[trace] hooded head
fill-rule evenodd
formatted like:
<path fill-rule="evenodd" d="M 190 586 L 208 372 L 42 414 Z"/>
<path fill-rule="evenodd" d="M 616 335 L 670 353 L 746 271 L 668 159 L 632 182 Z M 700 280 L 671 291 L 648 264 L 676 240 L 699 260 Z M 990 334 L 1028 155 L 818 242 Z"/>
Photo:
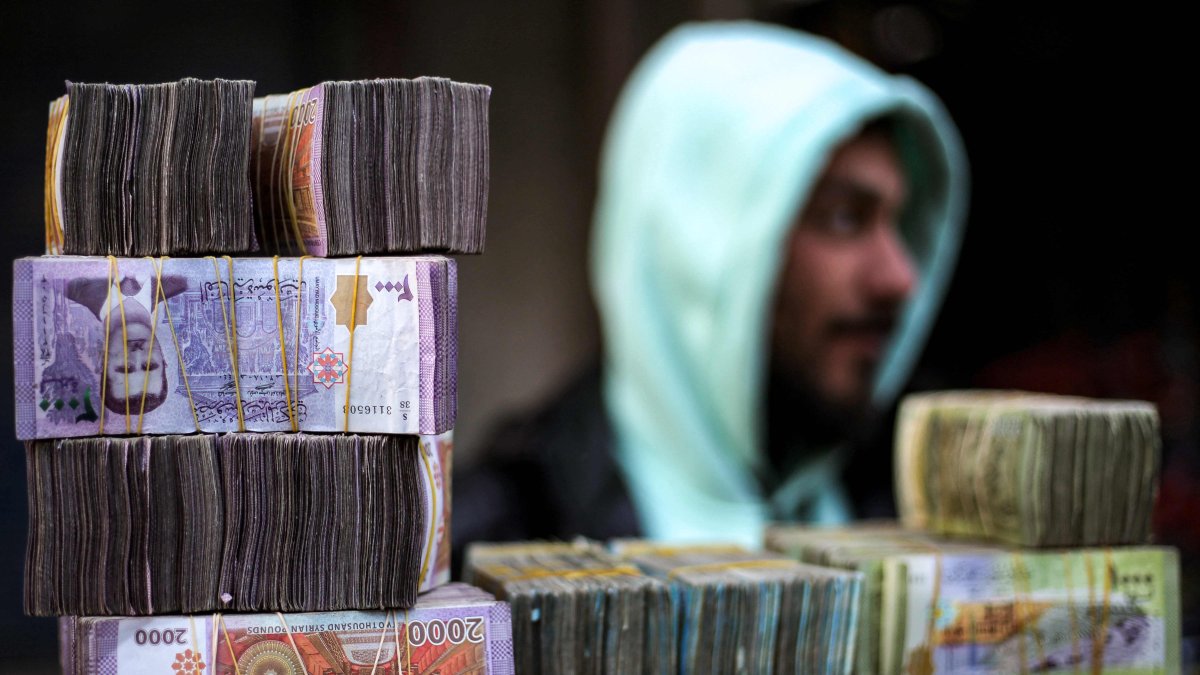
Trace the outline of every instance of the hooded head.
<path fill-rule="evenodd" d="M 605 397 L 616 432 L 618 461 L 648 536 L 661 539 L 732 539 L 758 546 L 764 524 L 774 518 L 839 521 L 849 514 L 837 480 L 842 456 L 836 447 L 804 448 L 788 474 L 765 486 L 765 383 L 774 341 L 775 361 L 782 361 L 778 335 L 804 336 L 806 326 L 779 327 L 776 320 L 789 296 L 780 285 L 791 279 L 833 283 L 829 275 L 797 267 L 805 258 L 792 255 L 798 222 L 822 189 L 817 181 L 852 139 L 887 134 L 883 144 L 901 168 L 903 208 L 898 208 L 895 226 L 904 247 L 891 251 L 912 267 L 913 285 L 900 293 L 894 308 L 857 307 L 825 314 L 833 330 L 893 326 L 890 340 L 878 347 L 859 345 L 855 354 L 878 351 L 861 398 L 876 408 L 889 403 L 907 378 L 932 323 L 956 255 L 967 190 L 965 159 L 957 132 L 937 100 L 914 80 L 887 75 L 823 39 L 776 27 L 737 23 L 684 26 L 665 37 L 639 65 L 618 102 L 604 149 L 594 228 L 592 276 L 606 342 Z M 818 372 L 833 358 L 814 359 Z M 817 382 L 838 377 L 816 373 Z"/>

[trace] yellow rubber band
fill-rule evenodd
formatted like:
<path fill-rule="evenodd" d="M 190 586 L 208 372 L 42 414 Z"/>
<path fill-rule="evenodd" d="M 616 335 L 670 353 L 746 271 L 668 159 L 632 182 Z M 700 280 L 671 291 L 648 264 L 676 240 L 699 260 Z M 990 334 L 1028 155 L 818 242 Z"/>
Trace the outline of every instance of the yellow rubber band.
<path fill-rule="evenodd" d="M 280 157 L 280 147 L 286 147 L 288 135 L 290 131 L 290 118 L 293 93 L 288 95 L 286 104 L 287 110 L 282 126 L 274 144 L 270 166 L 270 171 L 277 177 L 273 185 L 281 189 L 283 185 L 283 161 Z M 277 249 L 280 238 L 280 233 L 278 224 L 279 220 L 275 217 L 276 203 L 281 200 L 280 189 L 272 190 L 271 199 L 271 213 L 272 233 Z M 280 208 L 280 218 L 285 218 L 284 209 Z M 284 155 L 286 159 L 286 150 Z"/>
<path fill-rule="evenodd" d="M 295 641 L 295 638 L 284 616 L 281 612 L 276 612 L 277 617 L 278 617 L 285 629 L 286 634 L 300 664 L 303 668 L 304 661 L 303 657 L 299 651 Z"/>
<path fill-rule="evenodd" d="M 1073 596 L 1072 572 L 1069 552 L 1064 552 L 1061 556 L 1064 568 L 1064 583 L 1067 593 L 1067 600 L 1070 630 L 1072 643 L 1072 662 L 1076 664 L 1080 663 L 1082 656 L 1082 652 L 1079 638 L 1075 604 Z"/>
<path fill-rule="evenodd" d="M 203 651 L 197 640 L 196 632 L 195 615 L 188 615 L 189 623 L 189 631 L 190 640 L 193 646 L 193 651 L 196 657 L 197 662 L 203 663 Z"/>
<path fill-rule="evenodd" d="M 52 254 L 61 254 L 65 237 L 57 191 L 57 173 L 59 152 L 64 138 L 69 108 L 69 96 L 64 96 L 52 104 L 52 109 L 57 106 L 62 107 L 56 122 L 53 145 L 52 154 L 50 161 L 48 192 L 51 218 L 47 223 L 47 250 Z"/>
<path fill-rule="evenodd" d="M 351 379 L 353 371 L 352 362 L 353 358 L 354 338 L 356 325 L 357 291 L 359 284 L 361 256 L 357 256 L 355 263 L 355 270 L 351 298 L 352 302 L 349 326 L 349 344 L 346 365 L 346 382 L 343 432 L 348 432 L 348 426 L 350 406 Z"/>
<path fill-rule="evenodd" d="M 376 675 L 380 659 L 382 655 L 382 648 L 387 637 L 386 632 L 389 622 L 394 621 L 394 611 L 388 611 L 385 616 L 385 624 L 381 632 L 380 640 L 378 645 L 371 672 L 371 675 Z"/>
<path fill-rule="evenodd" d="M 1092 651 L 1092 674 L 1099 675 L 1104 670 L 1104 649 L 1106 645 L 1107 629 L 1110 616 L 1111 586 L 1113 574 L 1113 565 L 1111 548 L 1104 548 L 1104 569 L 1102 585 L 1103 590 L 1100 620 L 1093 634 Z"/>
<path fill-rule="evenodd" d="M 403 670 L 396 675 L 406 674 L 411 672 L 411 647 L 409 641 L 409 615 L 408 610 L 403 610 L 404 624 L 404 636 L 403 657 L 404 663 Z M 395 618 L 395 609 L 389 613 L 393 616 L 394 636 L 397 664 L 401 662 L 400 625 L 399 620 Z M 386 623 L 385 625 L 385 634 L 386 632 Z"/>
<path fill-rule="evenodd" d="M 293 390 L 299 392 L 299 380 L 300 346 L 302 341 L 301 322 L 301 317 L 303 309 L 303 269 L 304 261 L 309 256 L 301 256 L 298 260 L 298 271 L 296 307 L 296 324 L 294 360 L 294 379 Z M 299 393 L 297 394 L 297 409 L 299 405 Z"/>
<path fill-rule="evenodd" d="M 106 312 L 104 322 L 104 340 L 102 357 L 101 392 L 99 403 L 100 410 L 99 427 L 99 434 L 103 436 L 106 410 L 105 402 L 107 391 L 107 384 L 109 349 L 109 338 L 111 322 L 111 312 Z M 106 298 L 104 307 L 106 311 L 111 302 L 113 274 L 113 263 L 110 255 L 108 269 Z"/>
<path fill-rule="evenodd" d="M 437 524 L 440 513 L 437 500 L 437 483 L 433 474 L 433 470 L 424 441 L 418 438 L 419 451 L 424 464 L 427 478 L 430 486 L 433 503 L 429 528 L 426 544 L 424 557 L 418 581 L 419 585 L 423 582 L 428 571 L 437 528 Z"/>
<path fill-rule="evenodd" d="M 480 567 L 480 572 L 496 578 L 503 583 L 515 582 L 535 579 L 550 578 L 573 579 L 599 578 L 613 576 L 644 576 L 638 568 L 630 565 L 623 565 L 607 568 L 581 569 L 564 569 L 558 570 L 548 569 L 527 571 L 521 574 L 510 576 L 499 573 L 500 569 L 514 569 L 507 566 L 485 565 Z"/>
<path fill-rule="evenodd" d="M 240 393 L 240 377 L 237 360 L 236 337 L 236 322 L 231 332 L 229 315 L 225 303 L 222 287 L 223 281 L 216 258 L 212 256 L 206 256 L 212 261 L 218 293 L 219 304 L 221 308 L 227 345 L 227 351 L 230 357 L 235 392 L 236 408 L 239 423 L 238 430 L 244 432 L 244 423 Z M 232 266 L 230 262 L 230 288 L 231 294 L 230 309 L 232 309 L 234 291 L 232 285 Z"/>
<path fill-rule="evenodd" d="M 671 569 L 667 575 L 670 580 L 686 573 L 697 572 L 702 573 L 707 572 L 740 569 L 771 569 L 798 568 L 799 564 L 795 560 L 774 559 L 772 560 L 752 560 L 717 562 L 682 566 Z"/>
<path fill-rule="evenodd" d="M 239 666 L 237 660 L 236 653 L 233 647 L 223 616 L 216 614 L 221 626 L 221 627 L 230 656 L 230 660 L 236 675 L 241 675 Z"/>
<path fill-rule="evenodd" d="M 286 176 L 286 188 L 284 192 L 286 196 L 286 205 L 288 209 L 288 221 L 291 226 L 294 241 L 301 255 L 308 253 L 300 229 L 295 205 L 294 188 L 294 175 L 293 168 L 295 160 L 295 151 L 303 130 L 302 118 L 293 135 L 292 122 L 295 114 L 294 101 L 299 100 L 308 93 L 309 89 L 302 89 L 292 94 L 294 98 L 289 98 L 289 118 L 286 151 L 286 164 L 280 169 Z"/>
<path fill-rule="evenodd" d="M 233 339 L 231 345 L 233 353 L 233 368 L 236 382 L 235 391 L 239 424 L 239 431 L 244 432 L 245 428 L 242 397 L 240 395 L 240 376 L 239 353 L 237 338 L 237 324 L 235 280 L 233 259 L 229 256 L 223 256 L 227 263 L 229 275 L 230 303 L 230 326 Z"/>
<path fill-rule="evenodd" d="M 411 673 L 411 645 L 409 641 L 409 610 L 404 610 L 405 624 L 405 673 Z"/>
<path fill-rule="evenodd" d="M 292 433 L 298 432 L 298 426 L 292 404 L 290 385 L 288 379 L 288 370 L 280 294 L 280 286 L 278 265 L 279 256 L 273 256 L 273 270 L 275 286 L 275 304 L 277 315 L 277 328 L 278 328 L 282 369 L 282 375 L 286 404 Z"/>
<path fill-rule="evenodd" d="M 154 308 L 151 317 L 151 334 L 147 353 L 148 357 L 152 358 L 155 341 L 158 316 L 159 298 L 162 294 L 161 281 L 161 275 L 158 275 L 157 280 L 155 296 L 152 300 Z M 144 372 L 139 410 L 137 429 L 138 434 L 142 433 L 146 396 L 148 387 L 150 370 L 149 363 L 147 363 Z M 148 256 L 145 258 L 151 262 L 152 267 L 154 267 L 154 261 L 153 257 Z"/>
<path fill-rule="evenodd" d="M 621 546 L 620 557 L 648 555 L 656 555 L 668 557 L 693 553 L 749 553 L 746 549 L 736 545 L 728 544 L 716 544 L 670 545 L 648 541 L 644 542 L 632 542 Z"/>
<path fill-rule="evenodd" d="M 931 594 L 931 602 L 929 619 L 927 627 L 927 639 L 926 643 L 929 647 L 927 655 L 930 665 L 930 669 L 924 672 L 932 672 L 932 659 L 939 637 L 936 631 L 936 623 L 938 616 L 938 607 L 940 599 L 941 585 L 941 579 L 943 572 L 943 560 L 941 551 L 936 551 L 934 555 L 935 567 L 933 581 L 933 590 Z"/>
<path fill-rule="evenodd" d="M 123 375 L 124 387 L 123 397 L 125 402 L 125 431 L 127 435 L 131 430 L 130 417 L 130 409 L 128 397 L 129 357 L 127 327 L 126 316 L 123 301 L 124 294 L 120 290 L 119 265 L 116 258 L 110 254 L 109 258 L 114 268 L 118 289 L 117 297 L 121 320 L 124 364 L 124 371 Z"/>
<path fill-rule="evenodd" d="M 186 370 L 184 359 L 179 344 L 170 311 L 169 304 L 162 291 L 162 263 L 167 259 L 164 255 L 158 262 L 155 268 L 158 285 L 158 296 L 162 298 L 163 305 L 178 360 L 194 423 L 197 433 L 201 430 L 198 421 L 198 417 Z M 139 420 L 139 435 L 141 432 L 141 424 Z"/>

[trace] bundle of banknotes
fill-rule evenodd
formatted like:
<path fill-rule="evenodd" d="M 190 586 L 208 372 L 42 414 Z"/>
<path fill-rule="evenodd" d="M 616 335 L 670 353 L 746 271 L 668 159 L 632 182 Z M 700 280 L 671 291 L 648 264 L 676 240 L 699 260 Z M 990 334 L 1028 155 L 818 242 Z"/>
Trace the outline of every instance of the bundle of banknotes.
<path fill-rule="evenodd" d="M 780 556 L 742 550 L 733 546 L 676 546 L 633 541 L 615 542 L 612 547 L 617 556 L 670 585 L 677 604 L 680 673 L 794 673 L 849 674 L 853 661 L 862 579 L 858 572 L 800 563 Z"/>
<path fill-rule="evenodd" d="M 419 591 L 448 580 L 450 507 L 448 475 L 452 452 L 449 438 L 398 435 L 229 434 L 219 435 L 104 437 L 34 441 L 27 444 L 30 520 L 26 570 L 26 611 L 33 615 L 135 615 L 211 611 L 311 611 L 412 607 Z"/>
<path fill-rule="evenodd" d="M 571 543 L 472 544 L 467 550 L 464 571 L 465 579 L 509 602 L 512 610 L 515 671 L 524 675 L 551 675 L 577 673 L 662 675 L 678 672 L 676 604 L 666 584 L 615 558 L 593 542 L 580 541 Z"/>
<path fill-rule="evenodd" d="M 1090 546 L 1148 543 L 1159 469 L 1159 422 L 1155 406 L 1145 402 L 1100 400 L 1026 393 L 973 391 L 912 395 L 902 402 L 897 423 L 895 476 L 898 505 L 905 526 L 945 534 L 985 538 L 1026 546 Z"/>
<path fill-rule="evenodd" d="M 345 259 L 187 258 L 139 259 L 62 256 L 19 259 L 14 264 L 14 360 L 16 368 L 16 430 L 20 439 L 120 434 L 249 431 L 344 431 L 368 433 L 441 433 L 454 427 L 457 401 L 457 278 L 455 261 L 442 256 Z"/>
<path fill-rule="evenodd" d="M 1177 672 L 1180 666 L 1180 620 L 1178 555 L 1173 549 L 1156 547 L 1086 548 L 1056 550 L 1012 548 L 993 544 L 950 542 L 883 523 L 835 530 L 779 525 L 767 530 L 767 547 L 803 561 L 860 571 L 864 576 L 864 602 L 859 623 L 856 674 L 945 673 L 971 674 L 1117 672 L 1129 675 Z"/>
<path fill-rule="evenodd" d="M 374 673 L 414 675 L 447 675 L 459 673 L 512 674 L 512 628 L 507 604 L 474 587 L 453 582 L 421 595 L 409 610 L 353 611 L 295 614 L 285 613 L 136 617 L 65 617 L 60 619 L 61 657 L 64 675 L 243 673 L 285 675 Z"/>
<path fill-rule="evenodd" d="M 248 179 L 254 82 L 188 79 L 172 83 L 148 85 L 124 85 L 68 83 L 67 94 L 50 104 L 45 183 L 47 252 L 101 255 L 201 254 L 251 251 L 253 244 L 250 185 Z"/>
<path fill-rule="evenodd" d="M 414 80 L 392 79 L 324 83 L 294 92 L 255 99 L 251 169 L 258 240 L 266 250 L 290 254 L 331 255 L 439 250 L 461 253 L 479 253 L 483 251 L 488 187 L 488 103 L 491 88 L 424 76 Z"/>
<path fill-rule="evenodd" d="M 858 572 L 804 564 L 776 555 L 754 553 L 730 546 L 669 547 L 640 541 L 614 541 L 611 552 L 596 543 L 581 540 L 569 543 L 476 544 L 467 551 L 466 573 L 474 582 L 511 602 L 513 612 L 516 665 L 521 673 L 850 673 L 862 576 Z"/>
<path fill-rule="evenodd" d="M 514 673 L 509 605 L 478 589 L 449 581 L 451 435 L 457 412 L 457 271 L 445 253 L 480 253 L 484 248 L 489 169 L 488 110 L 490 87 L 426 78 L 322 83 L 285 95 L 254 98 L 254 82 L 188 79 L 160 85 L 73 84 L 50 106 L 45 171 L 46 257 L 19 259 L 14 266 L 14 348 L 17 436 L 25 441 L 30 504 L 25 577 L 25 612 L 60 616 L 62 669 L 68 673 L 350 673 L 397 674 Z"/>
<path fill-rule="evenodd" d="M 267 254 L 332 256 L 433 251 L 480 254 L 484 246 L 489 173 L 488 104 L 491 88 L 436 78 L 326 82 L 294 93 L 254 99 L 254 82 L 188 79 L 159 85 L 68 84 L 68 93 L 50 104 L 45 179 L 46 253 L 119 256 L 245 254 L 260 251 Z"/>

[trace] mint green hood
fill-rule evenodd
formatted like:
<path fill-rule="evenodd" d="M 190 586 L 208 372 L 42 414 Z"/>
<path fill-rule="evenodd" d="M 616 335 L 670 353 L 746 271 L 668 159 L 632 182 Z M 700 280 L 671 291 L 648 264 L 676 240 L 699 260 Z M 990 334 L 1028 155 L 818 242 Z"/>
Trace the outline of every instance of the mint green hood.
<path fill-rule="evenodd" d="M 956 256 L 967 195 L 966 161 L 958 133 L 937 99 L 912 79 L 889 76 L 824 40 L 785 29 L 749 23 L 686 25 L 667 35 L 637 67 L 616 107 L 604 148 L 592 246 L 592 281 L 600 311 L 605 345 L 605 399 L 615 428 L 616 456 L 647 537 L 672 540 L 731 540 L 759 546 L 764 525 L 775 518 L 838 522 L 851 515 L 838 480 L 843 452 L 826 447 L 806 450 L 807 461 L 768 495 L 757 480 L 765 467 L 763 398 L 771 305 L 790 227 L 833 148 L 856 133 L 866 121 L 884 115 L 896 119 L 897 142 L 912 194 L 900 227 L 920 272 L 920 285 L 908 305 L 878 375 L 873 401 L 886 406 L 906 380 L 934 319 Z"/>

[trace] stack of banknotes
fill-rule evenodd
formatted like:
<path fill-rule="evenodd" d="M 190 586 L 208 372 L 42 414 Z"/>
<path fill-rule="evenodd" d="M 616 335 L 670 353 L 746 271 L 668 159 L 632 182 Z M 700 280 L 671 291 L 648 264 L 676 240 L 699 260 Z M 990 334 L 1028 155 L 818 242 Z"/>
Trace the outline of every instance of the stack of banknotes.
<path fill-rule="evenodd" d="M 850 673 L 862 577 L 858 572 L 800 563 L 780 556 L 754 553 L 730 546 L 671 547 L 642 541 L 616 541 L 607 550 L 596 542 L 580 541 L 569 543 L 474 544 L 467 552 L 466 573 L 475 583 L 512 603 L 517 668 L 520 673 Z"/>
<path fill-rule="evenodd" d="M 910 528 L 945 534 L 986 538 L 1024 546 L 1092 546 L 1147 543 L 1159 471 L 1159 420 L 1153 404 L 1134 401 L 1113 401 L 1013 392 L 974 392 L 927 393 L 906 398 L 901 405 L 896 432 L 896 492 L 902 521 Z"/>
<path fill-rule="evenodd" d="M 26 582 L 26 612 L 35 615 L 127 615 L 211 611 L 302 611 L 412 606 L 420 589 L 428 589 L 448 579 L 449 444 L 444 438 L 392 435 L 233 434 L 217 435 L 102 437 L 33 441 L 26 446 L 31 508 Z"/>
<path fill-rule="evenodd" d="M 488 87 L 435 78 L 326 82 L 287 94 L 254 98 L 254 82 L 188 79 L 160 85 L 68 84 L 68 93 L 50 105 L 45 183 L 47 253 L 120 256 L 244 254 L 260 251 L 267 254 L 334 256 L 428 252 L 482 253 L 484 245 L 489 174 Z"/>
<path fill-rule="evenodd" d="M 253 242 L 249 171 L 253 81 L 199 80 L 189 78 L 178 82 L 150 85 L 124 85 L 68 83 L 67 94 L 50 104 L 45 183 L 47 252 L 89 255 L 115 255 L 202 254 L 252 251 Z"/>
<path fill-rule="evenodd" d="M 620 558 L 670 585 L 677 604 L 680 673 L 801 673 L 850 674 L 863 578 L 858 572 L 800 563 L 780 556 L 746 551 L 733 546 L 676 546 L 635 541 L 617 541 L 611 547 Z"/>
<path fill-rule="evenodd" d="M 343 255 L 438 250 L 475 254 L 483 251 L 488 190 L 488 87 L 426 77 L 413 80 L 393 79 L 347 82 L 327 82 L 287 94 L 255 98 L 251 169 L 258 240 L 266 250 L 286 254 Z"/>
<path fill-rule="evenodd" d="M 569 543 L 472 544 L 467 550 L 464 571 L 466 580 L 511 603 L 515 670 L 522 675 L 554 675 L 562 673 L 657 675 L 679 672 L 677 662 L 678 627 L 677 604 L 667 584 L 643 574 L 639 569 L 614 557 L 594 542 L 580 541 Z"/>
<path fill-rule="evenodd" d="M 385 673 L 411 675 L 447 675 L 457 673 L 512 674 L 512 634 L 508 605 L 477 588 L 453 582 L 421 595 L 412 607 L 405 610 L 310 613 L 216 614 L 188 616 L 60 618 L 61 654 L 64 675 L 90 675 L 94 673 L 227 673 L 293 675 L 333 673 Z"/>
<path fill-rule="evenodd" d="M 836 530 L 780 525 L 767 530 L 766 547 L 806 562 L 860 571 L 864 578 L 863 604 L 859 618 L 856 674 L 953 673 L 969 674 L 1119 672 L 1127 675 L 1178 672 L 1180 657 L 1179 559 L 1173 549 L 1158 547 L 1085 548 L 1047 550 L 942 540 L 924 533 L 903 530 L 894 524 L 873 524 Z"/>
<path fill-rule="evenodd" d="M 457 279 L 455 261 L 442 256 L 342 259 L 34 257 L 14 262 L 14 348 L 18 439 L 110 434 L 245 431 L 344 431 L 368 433 L 438 434 L 453 428 L 456 413 Z"/>
<path fill-rule="evenodd" d="M 509 605 L 480 589 L 449 581 L 452 434 L 457 412 L 457 275 L 448 253 L 483 251 L 488 177 L 487 87 L 425 78 L 328 83 L 283 96 L 254 99 L 254 82 L 185 80 L 163 85 L 68 85 L 67 95 L 51 104 L 45 177 L 47 256 L 16 261 L 13 313 L 17 435 L 25 441 L 30 504 L 24 603 L 30 615 L 59 615 L 63 671 L 83 675 L 135 673 L 513 674 Z"/>

